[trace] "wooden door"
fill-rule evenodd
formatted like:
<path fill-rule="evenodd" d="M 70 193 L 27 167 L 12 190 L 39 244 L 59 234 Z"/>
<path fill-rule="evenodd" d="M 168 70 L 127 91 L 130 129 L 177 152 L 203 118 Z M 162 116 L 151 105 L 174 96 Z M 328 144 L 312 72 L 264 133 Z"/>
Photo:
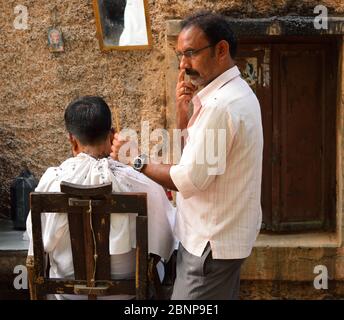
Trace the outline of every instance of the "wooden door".
<path fill-rule="evenodd" d="M 261 105 L 264 134 L 264 142 L 262 192 L 263 221 L 265 229 L 276 231 L 299 231 L 317 229 L 332 229 L 335 225 L 336 189 L 336 104 L 337 58 L 336 42 L 330 41 L 307 43 L 301 41 L 281 42 L 254 44 L 242 44 L 239 53 L 238 64 L 245 79 L 250 77 L 246 70 L 253 70 L 246 65 L 254 64 L 253 57 L 257 57 L 257 76 L 253 86 Z"/>

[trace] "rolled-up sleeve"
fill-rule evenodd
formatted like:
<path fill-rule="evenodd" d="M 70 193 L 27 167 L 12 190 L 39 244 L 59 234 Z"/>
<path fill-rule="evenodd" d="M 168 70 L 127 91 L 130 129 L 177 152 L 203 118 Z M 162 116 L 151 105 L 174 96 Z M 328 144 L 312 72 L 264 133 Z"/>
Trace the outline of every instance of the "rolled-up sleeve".
<path fill-rule="evenodd" d="M 186 165 L 184 165 L 178 164 L 180 165 L 175 165 L 170 168 L 170 174 L 171 178 L 178 190 L 182 195 L 185 199 L 190 197 L 196 192 L 200 190 L 193 184 L 193 183 L 189 176 L 189 171 L 192 169 Z"/>

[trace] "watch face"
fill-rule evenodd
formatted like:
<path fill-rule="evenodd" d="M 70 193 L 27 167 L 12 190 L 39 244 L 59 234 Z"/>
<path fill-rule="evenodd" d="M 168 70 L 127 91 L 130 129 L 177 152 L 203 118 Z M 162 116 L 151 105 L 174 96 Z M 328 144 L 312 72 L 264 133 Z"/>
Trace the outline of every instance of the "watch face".
<path fill-rule="evenodd" d="M 138 158 L 135 159 L 134 164 L 134 168 L 138 170 L 140 170 L 142 168 L 143 164 L 143 163 L 142 159 L 138 157 Z"/>
<path fill-rule="evenodd" d="M 134 169 L 138 171 L 141 171 L 146 163 L 147 163 L 147 156 L 143 154 L 139 156 L 138 156 L 134 159 L 133 166 Z"/>

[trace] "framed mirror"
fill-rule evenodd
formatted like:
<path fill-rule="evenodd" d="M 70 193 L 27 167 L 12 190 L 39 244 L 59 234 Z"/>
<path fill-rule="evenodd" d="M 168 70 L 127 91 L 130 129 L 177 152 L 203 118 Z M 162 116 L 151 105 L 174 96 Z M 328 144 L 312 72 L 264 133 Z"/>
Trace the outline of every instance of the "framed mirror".
<path fill-rule="evenodd" d="M 101 51 L 118 50 L 151 49 L 152 45 L 152 38 L 148 10 L 148 4 L 147 0 L 93 0 L 97 32 Z"/>

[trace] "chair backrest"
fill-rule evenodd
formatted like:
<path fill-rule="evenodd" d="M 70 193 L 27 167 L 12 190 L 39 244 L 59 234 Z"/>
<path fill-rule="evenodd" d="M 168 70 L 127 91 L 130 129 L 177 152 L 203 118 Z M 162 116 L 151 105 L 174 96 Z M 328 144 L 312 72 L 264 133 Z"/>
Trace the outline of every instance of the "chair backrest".
<path fill-rule="evenodd" d="M 148 256 L 147 197 L 146 193 L 112 193 L 112 183 L 93 186 L 78 185 L 65 182 L 61 182 L 61 193 L 31 192 L 31 211 L 33 246 L 34 256 L 28 256 L 27 262 L 31 299 L 45 299 L 47 294 L 87 294 L 89 299 L 95 299 L 99 296 L 122 294 L 136 295 L 136 299 L 148 299 Z M 50 278 L 45 269 L 45 255 L 42 237 L 41 213 L 52 213 L 68 214 L 68 219 L 72 250 L 75 279 L 56 279 Z M 137 213 L 136 222 L 136 279 L 118 280 L 111 279 L 111 272 L 109 248 L 110 213 Z"/>

